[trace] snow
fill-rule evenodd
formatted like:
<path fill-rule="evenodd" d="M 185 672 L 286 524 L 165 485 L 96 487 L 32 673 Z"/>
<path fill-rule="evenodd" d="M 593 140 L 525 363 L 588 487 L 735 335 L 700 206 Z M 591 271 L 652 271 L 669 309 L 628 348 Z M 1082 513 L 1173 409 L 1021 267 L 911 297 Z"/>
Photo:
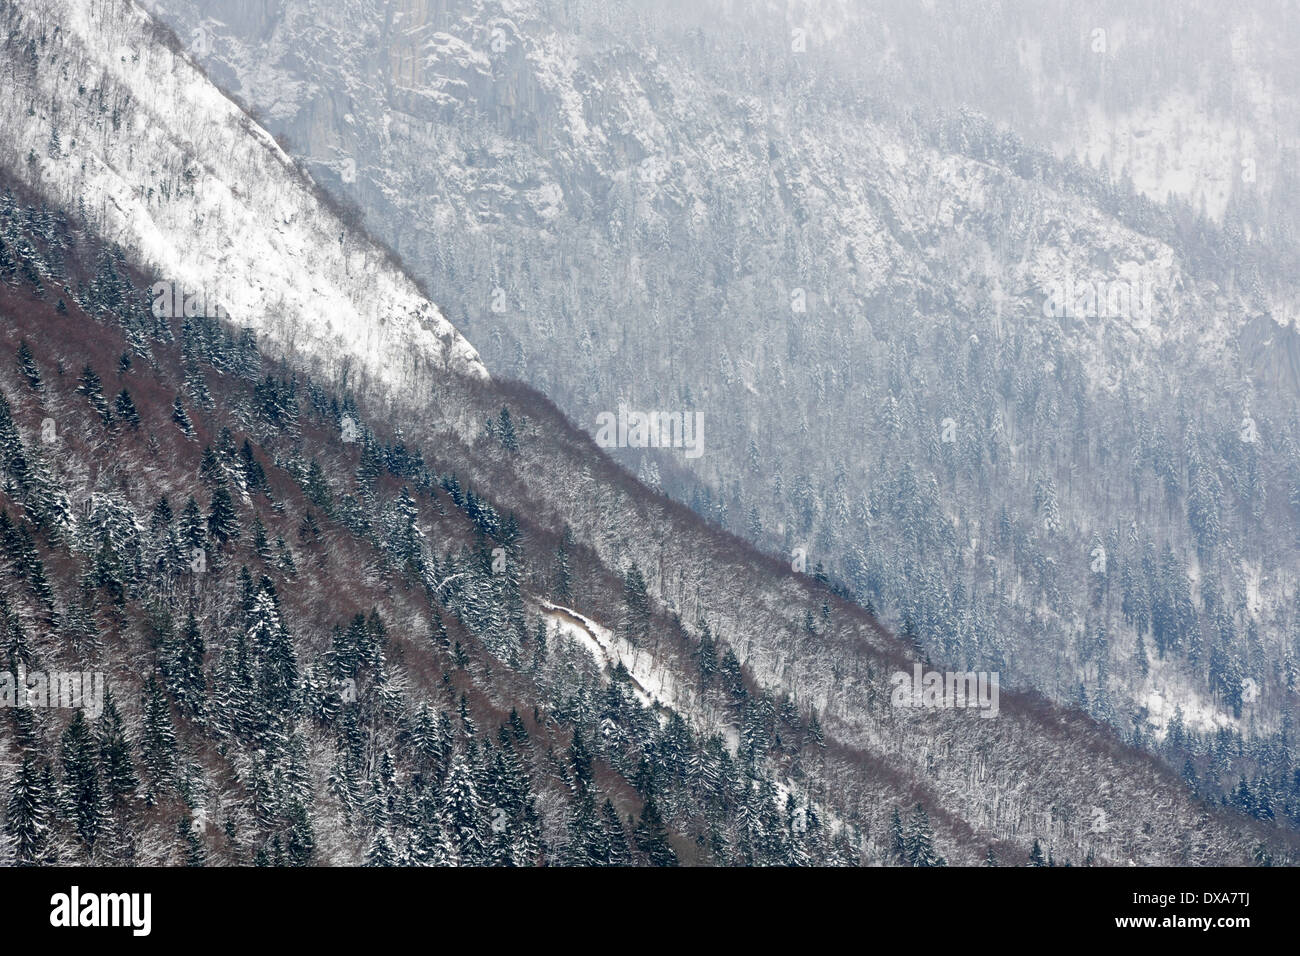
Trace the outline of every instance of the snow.
<path fill-rule="evenodd" d="M 1162 660 L 1152 656 L 1149 673 L 1134 698 L 1147 709 L 1147 718 L 1156 740 L 1163 740 L 1177 709 L 1181 708 L 1184 727 L 1190 730 L 1209 735 L 1223 727 L 1245 733 L 1252 717 L 1259 721 L 1261 715 L 1252 708 L 1249 699 L 1240 719 L 1234 717 L 1231 711 L 1209 698 L 1169 660 Z"/>
<path fill-rule="evenodd" d="M 675 681 L 666 668 L 657 668 L 649 652 L 637 650 L 609 629 L 571 609 L 548 602 L 541 602 L 548 628 L 557 627 L 561 634 L 573 640 L 588 650 L 602 668 L 613 668 L 622 663 L 631 677 L 634 696 L 646 707 L 673 706 Z"/>
<path fill-rule="evenodd" d="M 219 301 L 235 323 L 253 328 L 264 343 L 331 375 L 349 374 L 403 393 L 427 388 L 430 373 L 451 372 L 486 379 L 487 373 L 473 348 L 403 272 L 385 261 L 382 251 L 320 205 L 309 184 L 265 130 L 253 123 L 183 57 L 145 39 L 147 15 L 132 3 L 79 0 L 36 0 L 37 12 L 27 23 L 62 22 L 63 28 L 49 43 L 66 68 L 36 72 L 29 88 L 11 90 L 8 130 L 19 155 L 34 153 L 38 162 L 16 164 L 32 185 L 71 210 L 82 202 L 96 229 L 154 270 L 159 281 L 177 283 Z M 92 89 L 102 78 L 108 102 L 126 102 L 121 121 L 130 134 L 114 133 L 108 117 L 77 91 L 78 83 Z M 57 127 L 65 149 L 60 157 L 46 155 L 51 129 Z"/>
<path fill-rule="evenodd" d="M 1195 209 L 1202 206 L 1213 219 L 1220 220 L 1241 174 L 1241 161 L 1259 155 L 1252 132 L 1247 128 L 1205 115 L 1192 94 L 1181 92 L 1169 95 L 1158 105 L 1113 115 L 1095 103 L 1089 106 L 1074 149 L 1093 167 L 1107 160 L 1113 177 L 1126 171 L 1139 191 L 1158 202 L 1177 195 L 1192 200 Z"/>

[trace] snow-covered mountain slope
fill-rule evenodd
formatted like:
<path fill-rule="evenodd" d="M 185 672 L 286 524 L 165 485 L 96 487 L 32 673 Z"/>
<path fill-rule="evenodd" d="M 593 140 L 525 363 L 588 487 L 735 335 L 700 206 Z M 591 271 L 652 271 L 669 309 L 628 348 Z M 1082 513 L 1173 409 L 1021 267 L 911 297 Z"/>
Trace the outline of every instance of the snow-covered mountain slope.
<path fill-rule="evenodd" d="M 20 359 L 0 366 L 0 611 L 6 641 L 0 688 L 0 864 L 579 865 L 887 862 L 885 844 L 862 840 L 844 817 L 843 793 L 811 795 L 808 773 L 791 774 L 800 752 L 820 747 L 814 724 L 797 731 L 798 710 L 768 697 L 731 666 L 725 686 L 656 644 L 636 649 L 586 615 L 548 603 L 545 530 L 495 510 L 488 492 L 468 493 L 402 437 L 402 421 L 365 415 L 354 400 L 259 352 L 257 344 L 220 321 L 170 319 L 145 327 L 109 306 L 108 289 L 142 290 L 141 272 L 125 260 L 101 270 L 107 252 L 96 236 L 0 177 L 0 346 Z M 777 762 L 761 744 L 743 755 L 731 725 L 737 692 L 762 710 L 786 741 Z M 565 582 L 566 601 L 617 607 L 620 581 L 574 554 Z M 83 697 L 46 696 L 45 675 L 94 676 Z M 602 651 L 599 660 L 568 643 L 561 623 Z M 461 444 L 452 455 L 458 468 L 480 454 Z M 781 822 L 793 813 L 809 825 L 783 835 Z M 670 692 L 676 678 L 693 689 L 689 700 Z M 626 656 L 629 668 L 605 658 L 603 647 Z M 89 731 L 105 746 L 81 746 Z M 97 291 L 74 297 L 94 277 Z"/>
<path fill-rule="evenodd" d="M 20 862 L 490 864 L 650 862 L 753 863 L 976 863 L 992 852 L 1007 863 L 1025 860 L 1035 839 L 1060 862 L 1237 862 L 1291 852 L 1275 832 L 1197 804 L 1173 777 L 1093 723 L 1013 694 L 1002 695 L 998 717 L 891 705 L 889 671 L 908 667 L 905 649 L 856 609 L 634 483 L 533 391 L 455 378 L 429 404 L 329 392 L 219 322 L 170 320 L 141 329 L 136 317 L 105 305 L 143 288 L 142 272 L 120 259 L 105 269 L 103 245 L 57 210 L 3 189 L 0 200 L 0 342 L 19 359 L 0 367 L 0 601 L 10 649 L 32 673 L 72 667 L 105 674 L 114 706 L 86 715 L 118 755 L 102 765 L 76 748 L 86 726 L 64 708 L 0 722 L 0 786 L 14 794 L 0 838 L 0 860 Z M 63 804 L 50 789 L 53 753 L 66 791 L 78 773 L 100 774 L 104 785 Z M 892 843 L 890 821 L 896 810 L 910 820 L 907 847 Z M 687 628 L 671 607 L 689 608 L 697 623 Z M 635 835 L 621 821 L 640 812 Z"/>
<path fill-rule="evenodd" d="M 6 7 L 8 38 L 1 51 L 6 115 L 4 162 L 55 202 L 78 212 L 107 238 L 149 265 L 159 281 L 195 300 L 190 314 L 214 314 L 221 310 L 283 352 L 333 378 L 371 379 L 403 392 L 421 393 L 446 372 L 486 377 L 476 352 L 381 248 L 355 228 L 355 221 L 326 207 L 311 182 L 269 136 L 207 80 L 131 0 L 40 0 Z"/>
<path fill-rule="evenodd" d="M 299 624 L 298 652 L 387 674 L 382 629 L 368 626 L 326 648 L 331 616 L 362 594 L 400 621 L 398 682 L 410 708 L 383 739 L 402 751 L 398 781 L 423 779 L 418 707 L 450 687 L 484 694 L 489 714 L 532 702 L 549 733 L 576 731 L 570 779 L 581 780 L 593 732 L 611 766 L 637 779 L 640 765 L 681 775 L 680 789 L 662 812 L 719 859 L 743 859 L 752 835 L 738 821 L 770 813 L 774 792 L 821 792 L 832 817 L 867 830 L 866 861 L 888 861 L 889 811 L 921 803 L 949 860 L 976 863 L 991 846 L 1020 859 L 1040 836 L 1062 861 L 1235 862 L 1287 851 L 1273 824 L 1209 810 L 1183 781 L 1083 713 L 1008 690 L 997 717 L 894 704 L 890 679 L 928 653 L 916 627 L 896 638 L 820 574 L 800 574 L 635 482 L 538 393 L 506 381 L 448 374 L 434 389 L 418 368 L 392 381 L 384 364 L 410 365 L 423 326 L 396 324 L 377 353 L 367 341 L 320 342 L 320 317 L 297 312 L 292 323 L 234 316 L 262 330 L 268 359 L 286 355 L 352 387 L 331 394 L 279 367 L 279 380 L 253 388 L 262 368 L 219 331 L 153 326 L 151 363 L 123 363 L 121 338 L 71 350 L 68 323 L 113 321 L 111 303 L 59 264 L 68 246 L 43 214 L 8 214 L 5 253 L 24 262 L 10 347 L 32 338 L 56 387 L 41 391 L 11 362 L 4 383 L 18 392 L 19 438 L 33 443 L 48 402 L 90 437 L 52 471 L 67 486 L 86 487 L 91 451 L 135 416 L 96 416 L 59 367 L 116 366 L 123 388 L 150 397 L 139 436 L 131 428 L 115 450 L 128 460 L 147 454 L 178 470 L 112 489 L 139 527 L 160 489 L 179 496 L 215 473 L 183 439 L 171 400 L 197 407 L 231 478 L 255 472 L 247 457 L 269 464 L 276 496 L 222 499 L 214 486 L 193 488 L 217 518 L 183 522 L 186 531 L 268 574 Z M 405 235 L 464 301 L 483 293 L 485 329 L 523 332 L 588 411 L 630 388 L 649 401 L 705 407 L 711 424 L 703 474 L 751 502 L 761 524 L 751 537 L 777 549 L 805 539 L 848 568 L 861 552 L 859 598 L 885 594 L 961 669 L 998 670 L 1002 661 L 1074 677 L 1073 628 L 1095 624 L 1054 573 L 1089 519 L 1067 509 L 1062 532 L 1055 488 L 1024 461 L 1052 467 L 1070 406 L 1089 397 L 1088 336 L 1022 302 L 999 337 L 988 314 L 950 308 L 966 282 L 961 253 L 985 234 L 1003 262 L 1019 262 L 998 217 L 1032 222 L 1034 188 L 988 162 L 870 128 L 857 161 L 818 152 L 808 129 L 743 103 L 758 133 L 740 137 L 731 97 L 698 115 L 707 85 L 675 90 L 654 52 L 611 54 L 600 80 L 563 57 L 524 61 L 510 22 L 471 23 L 473 43 L 442 34 L 434 4 L 394 6 L 393 91 L 426 109 L 451 109 L 419 165 L 420 150 L 355 152 L 366 186 L 423 227 Z M 58 205 L 117 165 L 135 162 L 125 99 L 118 137 L 108 99 L 99 137 L 48 135 L 46 158 L 80 154 L 47 184 L 36 149 L 6 158 Z M 353 17 L 374 8 L 293 6 L 286 18 L 314 52 L 363 49 L 386 18 Z M 321 799 L 336 824 L 355 786 L 381 794 L 363 805 L 381 811 L 389 775 L 371 745 L 356 757 L 343 732 L 342 772 L 312 764 L 341 794 Z M 331 92 L 313 118 L 365 93 L 374 100 L 335 119 L 403 133 L 368 71 L 301 82 Z M 955 464 L 926 419 L 951 400 L 964 422 L 987 422 L 988 442 L 963 443 L 961 498 L 949 501 Z M 1143 553 L 1136 536 L 1117 564 L 1166 571 L 1142 629 L 1167 641 L 1177 567 Z M 1105 253 L 1154 256 L 1160 249 L 1044 189 L 1055 225 L 1094 215 Z M 585 801 L 569 802 L 558 783 L 538 808 L 555 845 L 589 829 Z M 238 661 L 238 590 L 228 565 L 203 612 Z M 1121 695 L 1090 625 L 1078 650 L 1090 700 Z M 251 220 L 222 218 L 212 234 L 172 237 L 206 268 Z M 962 563 L 977 534 L 999 535 L 1006 576 Z M 1255 768 L 1231 738 L 1193 756 L 1222 774 Z M 100 574 L 138 613 L 160 594 L 108 566 Z M 84 96 L 72 81 L 32 111 L 77 116 Z M 278 701 L 286 721 L 323 692 L 315 677 Z M 1035 500 L 1035 516 L 997 519 L 988 474 L 1002 499 Z M 76 290 L 72 318 L 60 318 L 39 285 Z M 76 34 L 51 6 L 29 49 L 40 64 L 40 32 Z M 791 321 L 790 278 L 805 282 L 813 308 Z M 322 247 L 303 256 L 335 265 L 333 296 L 354 273 Z M 47 540 L 71 591 L 80 557 Z M 717 800 L 719 780 L 731 815 L 715 826 L 696 800 Z M 557 89 L 567 143 L 553 138 L 546 89 Z M 381 859 L 391 824 L 381 816 L 365 834 Z M 433 193 L 416 179 L 460 151 Z M 205 353 L 216 413 L 190 369 Z M 896 393 L 894 418 L 873 422 L 880 389 Z M 234 535 L 231 511 L 276 533 Z M 557 157 L 551 177 L 528 151 L 539 141 Z M 473 805 L 453 760 L 449 798 Z M 701 147 L 679 166 L 660 143 Z M 250 287 L 276 288 L 252 265 L 240 274 Z M 277 632 L 263 612 L 253 634 L 264 646 Z M 274 18 L 280 7 L 243 2 L 247 16 Z M 22 77 L 28 53 L 6 52 L 12 75 Z M 506 58 L 489 76 L 478 44 Z M 452 209 L 451 219 L 422 216 L 424 201 Z M 473 90 L 492 108 L 457 113 Z M 165 165 L 178 145 L 147 138 Z M 495 311 L 492 281 L 505 282 L 505 312 Z M 700 738 L 682 758 L 681 722 Z M 1118 628 L 1112 658 L 1134 658 Z M 1068 339 L 1057 363 L 1038 347 Z M 859 303 L 848 293 L 869 279 L 872 296 Z M 1282 786 L 1279 818 L 1298 806 Z M 421 55 L 446 75 L 420 75 Z M 548 622 L 574 639 L 548 642 Z M 149 544 L 167 545 L 161 517 Z M 15 124 L 30 147 L 30 114 Z M 119 220 L 86 212 L 97 229 Z M 1043 277 L 1061 273 L 1046 253 Z M 272 177 L 269 165 L 237 174 Z"/>
<path fill-rule="evenodd" d="M 1208 791 L 1228 795 L 1240 780 L 1284 788 L 1286 768 L 1261 756 L 1227 772 L 1209 756 L 1219 729 L 1286 750 L 1300 655 L 1300 367 L 1296 360 L 1295 230 L 1284 157 L 1297 117 L 1286 42 L 1295 24 L 1257 4 L 1231 14 L 1209 2 L 1121 17 L 1115 4 L 1008 3 L 995 16 L 966 4 L 751 3 L 683 3 L 372 0 L 327 9 L 300 0 L 147 0 L 182 35 L 218 82 L 251 104 L 323 183 L 360 203 L 371 227 L 401 252 L 498 373 L 529 380 L 586 429 L 620 406 L 701 411 L 709 439 L 698 459 L 655 448 L 612 451 L 644 480 L 771 552 L 821 569 L 940 659 L 984 667 L 1089 711 L 1141 744 L 1156 747 L 1180 724 L 1177 709 L 1148 703 L 1182 698 L 1196 739 L 1166 755 L 1177 771 L 1190 760 Z M 1228 18 L 1245 24 L 1247 43 L 1216 27 Z M 1105 54 L 1092 50 L 1094 27 L 1106 30 Z M 1253 181 L 1239 161 L 1253 152 Z"/>

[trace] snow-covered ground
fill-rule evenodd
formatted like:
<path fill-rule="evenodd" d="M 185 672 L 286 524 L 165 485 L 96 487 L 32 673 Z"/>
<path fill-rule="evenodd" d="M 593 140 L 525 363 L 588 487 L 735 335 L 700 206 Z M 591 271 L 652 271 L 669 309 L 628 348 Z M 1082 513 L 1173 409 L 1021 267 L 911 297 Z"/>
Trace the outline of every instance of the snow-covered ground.
<path fill-rule="evenodd" d="M 558 628 L 563 636 L 575 641 L 588 650 L 602 668 L 614 668 L 621 662 L 630 675 L 634 694 L 641 703 L 648 707 L 662 706 L 677 707 L 674 676 L 664 668 L 655 666 L 654 660 L 648 651 L 638 651 L 608 628 L 571 609 L 547 602 L 542 602 L 543 613 L 549 629 Z"/>
<path fill-rule="evenodd" d="M 377 245 L 355 232 L 313 195 L 310 182 L 265 131 L 254 123 L 182 56 L 151 40 L 149 16 L 129 0 L 33 0 L 26 26 L 35 36 L 44 33 L 41 23 L 62 22 L 65 28 L 47 37 L 45 56 L 55 65 L 31 72 L 15 59 L 27 42 L 9 42 L 3 54 L 5 72 L 22 78 L 3 92 L 9 155 L 27 160 L 9 163 L 55 203 L 85 213 L 93 227 L 156 270 L 158 281 L 176 284 L 220 305 L 236 323 L 255 329 L 263 342 L 334 377 L 344 373 L 400 391 L 427 390 L 430 378 L 450 371 L 486 378 L 486 371 L 472 347 Z"/>

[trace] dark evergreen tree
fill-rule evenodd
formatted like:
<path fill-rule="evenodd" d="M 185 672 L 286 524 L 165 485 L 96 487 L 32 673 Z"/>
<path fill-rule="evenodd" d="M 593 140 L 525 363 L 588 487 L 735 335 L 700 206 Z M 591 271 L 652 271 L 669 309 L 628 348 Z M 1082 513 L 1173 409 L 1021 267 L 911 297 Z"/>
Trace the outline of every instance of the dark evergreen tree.
<path fill-rule="evenodd" d="M 134 794 L 139 783 L 132 759 L 130 742 L 127 737 L 123 721 L 112 695 L 106 689 L 104 697 L 104 708 L 97 722 L 98 742 L 100 763 L 103 769 L 104 787 L 110 806 L 116 809 L 123 807 Z"/>
<path fill-rule="evenodd" d="M 138 429 L 140 424 L 140 417 L 137 409 L 127 389 L 123 388 L 116 397 L 113 408 L 117 418 L 125 423 L 132 429 Z"/>
<path fill-rule="evenodd" d="M 188 438 L 195 438 L 195 431 L 192 422 L 185 408 L 184 404 L 179 393 L 174 399 L 172 411 L 172 422 L 178 426 L 184 435 Z"/>
<path fill-rule="evenodd" d="M 1036 838 L 1033 843 L 1029 856 L 1029 862 L 1031 866 L 1040 867 L 1046 866 L 1046 862 L 1044 856 L 1039 840 Z"/>
<path fill-rule="evenodd" d="M 171 790 L 174 785 L 177 766 L 177 743 L 169 703 L 160 684 L 154 677 L 150 676 L 146 682 L 143 691 L 142 724 L 140 743 L 141 759 L 145 770 L 146 804 L 152 806 L 166 792 Z"/>
<path fill-rule="evenodd" d="M 196 615 L 192 610 L 187 613 L 185 623 L 166 649 L 167 653 L 164 671 L 168 689 L 182 712 L 192 719 L 201 717 L 206 697 L 206 681 L 203 664 L 206 647 Z"/>
<path fill-rule="evenodd" d="M 82 709 L 78 709 L 64 731 L 61 740 L 61 759 L 63 774 L 63 806 L 66 817 L 89 853 L 93 854 L 97 841 L 107 826 L 107 812 L 100 777 L 98 748 Z"/>
<path fill-rule="evenodd" d="M 933 843 L 933 832 L 926 813 L 922 805 L 918 803 L 913 810 L 904 839 L 905 845 L 905 857 L 909 865 L 916 867 L 931 867 L 944 865 L 944 860 L 935 850 Z"/>
<path fill-rule="evenodd" d="M 86 396 L 90 404 L 100 415 L 105 424 L 111 424 L 113 420 L 112 413 L 103 394 L 102 383 L 98 375 L 88 363 L 84 368 L 78 380 L 77 392 Z"/>
<path fill-rule="evenodd" d="M 25 339 L 20 341 L 17 356 L 18 366 L 21 373 L 33 390 L 39 391 L 45 388 L 33 354 Z"/>
<path fill-rule="evenodd" d="M 497 437 L 506 450 L 513 452 L 519 450 L 519 445 L 511 417 L 507 408 L 503 406 L 500 413 L 496 430 Z"/>
<path fill-rule="evenodd" d="M 53 798 L 35 760 L 28 754 L 24 754 L 21 765 L 12 785 L 6 809 L 5 831 L 13 841 L 14 865 L 29 866 L 48 862 L 51 817 Z"/>
<path fill-rule="evenodd" d="M 207 523 L 208 534 L 221 546 L 240 537 L 240 524 L 226 481 L 220 481 L 213 492 Z"/>
<path fill-rule="evenodd" d="M 670 843 L 666 826 L 658 808 L 653 798 L 647 798 L 635 830 L 634 838 L 636 847 L 646 858 L 652 866 L 677 866 L 678 858 Z"/>

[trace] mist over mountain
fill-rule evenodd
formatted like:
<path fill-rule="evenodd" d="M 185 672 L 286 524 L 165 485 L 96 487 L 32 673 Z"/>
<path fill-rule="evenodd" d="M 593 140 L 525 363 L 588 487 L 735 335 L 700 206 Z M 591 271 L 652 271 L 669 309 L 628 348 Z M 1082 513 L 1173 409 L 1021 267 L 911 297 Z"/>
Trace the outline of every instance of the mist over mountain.
<path fill-rule="evenodd" d="M 1289 14 L 1031 5 L 677 4 L 33 0 L 0 3 L 0 101 L 0 650 L 0 859 L 11 865 L 1291 865 L 1300 810 L 1293 724 L 1300 636 L 1300 371 L 1290 187 L 1296 79 L 1288 58 Z"/>

